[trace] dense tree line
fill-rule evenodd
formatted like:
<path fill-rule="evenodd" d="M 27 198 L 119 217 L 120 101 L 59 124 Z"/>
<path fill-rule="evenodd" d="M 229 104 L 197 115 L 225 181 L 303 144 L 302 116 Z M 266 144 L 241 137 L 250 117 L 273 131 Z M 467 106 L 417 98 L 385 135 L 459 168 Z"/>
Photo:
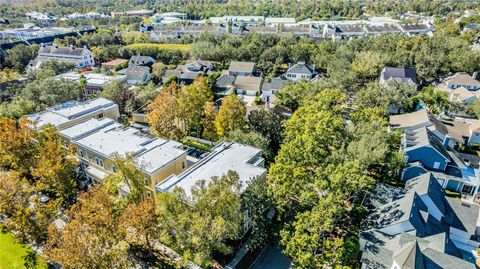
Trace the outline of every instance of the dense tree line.
<path fill-rule="evenodd" d="M 158 12 L 164 12 L 175 11 L 187 13 L 189 19 L 202 19 L 215 16 L 232 15 L 246 15 L 280 17 L 294 17 L 299 20 L 310 18 L 315 20 L 324 19 L 358 18 L 368 14 L 383 14 L 387 12 L 405 12 L 412 11 L 429 15 L 445 15 L 453 11 L 461 11 L 468 8 L 472 9 L 478 7 L 478 3 L 471 1 L 438 0 L 432 1 L 425 0 L 403 1 L 369 1 L 355 0 L 343 1 L 339 0 L 331 1 L 301 1 L 301 2 L 281 0 L 269 1 L 265 0 L 259 1 L 185 1 L 179 0 L 169 1 L 157 0 L 153 1 L 141 0 L 131 1 L 109 0 L 99 2 L 92 0 L 78 2 L 73 0 L 44 1 L 35 7 L 40 11 L 53 13 L 57 15 L 66 15 L 76 12 L 86 13 L 90 11 L 95 11 L 109 14 L 112 11 L 123 11 L 136 8 L 136 9 L 147 8 L 154 9 Z M 16 10 L 26 10 L 22 7 L 16 7 Z"/>
<path fill-rule="evenodd" d="M 269 76 L 276 76 L 287 68 L 286 63 L 295 63 L 299 61 L 305 61 L 313 65 L 319 70 L 325 72 L 332 84 L 341 88 L 354 88 L 356 84 L 378 78 L 381 69 L 385 66 L 416 67 L 418 77 L 424 82 L 430 82 L 454 72 L 467 72 L 472 73 L 480 63 L 480 55 L 469 48 L 472 41 L 471 35 L 451 35 L 441 31 L 446 28 L 454 26 L 457 30 L 459 26 L 447 20 L 444 26 L 438 26 L 434 37 L 408 37 L 400 35 L 386 35 L 371 37 L 367 39 L 355 39 L 349 42 L 332 42 L 328 41 L 316 44 L 309 38 L 294 36 L 279 37 L 274 35 L 247 34 L 240 39 L 232 36 L 226 36 L 215 37 L 205 34 L 192 44 L 191 55 L 196 58 L 227 63 L 232 60 L 249 61 L 256 62 L 259 69 Z"/>

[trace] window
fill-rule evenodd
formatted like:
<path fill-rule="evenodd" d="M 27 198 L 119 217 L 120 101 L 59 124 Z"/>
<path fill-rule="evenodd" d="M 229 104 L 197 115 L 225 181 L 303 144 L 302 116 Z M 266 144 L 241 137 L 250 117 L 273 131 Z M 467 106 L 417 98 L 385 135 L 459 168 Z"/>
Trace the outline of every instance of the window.
<path fill-rule="evenodd" d="M 97 119 L 101 119 L 105 116 L 104 115 L 103 113 L 99 113 L 96 117 Z"/>
<path fill-rule="evenodd" d="M 433 168 L 435 169 L 439 169 L 440 167 L 440 162 L 434 162 Z"/>
<path fill-rule="evenodd" d="M 151 194 L 148 190 L 146 193 L 147 198 L 151 198 Z"/>
<path fill-rule="evenodd" d="M 185 169 L 185 165 L 186 166 L 184 161 L 183 163 L 182 161 L 182 169 Z"/>
<path fill-rule="evenodd" d="M 79 150 L 80 155 L 83 159 L 84 156 L 84 154 L 83 150 Z"/>
<path fill-rule="evenodd" d="M 145 185 L 150 186 L 150 179 L 149 178 L 145 178 Z"/>
<path fill-rule="evenodd" d="M 104 165 L 103 160 L 99 159 L 100 158 L 95 158 L 96 164 L 102 167 L 104 167 Z"/>

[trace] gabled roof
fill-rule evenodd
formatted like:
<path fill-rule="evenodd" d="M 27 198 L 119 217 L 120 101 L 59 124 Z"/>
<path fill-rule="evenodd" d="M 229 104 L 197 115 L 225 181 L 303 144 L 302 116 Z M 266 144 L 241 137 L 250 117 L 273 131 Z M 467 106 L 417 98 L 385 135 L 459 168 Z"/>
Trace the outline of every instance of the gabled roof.
<path fill-rule="evenodd" d="M 382 233 L 377 230 L 369 230 L 361 233 L 361 238 L 366 240 L 365 248 L 361 260 L 367 269 L 391 269 L 394 261 L 404 269 L 438 269 L 457 269 L 461 268 L 470 269 L 474 269 L 475 265 L 466 261 L 461 258 L 461 254 L 457 249 L 458 255 L 452 255 L 449 250 L 452 247 L 447 233 L 440 233 L 434 236 L 422 238 L 416 236 L 412 233 L 404 233 L 394 236 L 389 236 Z"/>
<path fill-rule="evenodd" d="M 304 74 L 308 75 L 312 75 L 315 73 L 314 68 L 308 65 L 304 62 L 300 61 L 301 62 L 298 62 L 289 68 L 286 73 Z"/>
<path fill-rule="evenodd" d="M 443 145 L 438 139 L 438 138 L 433 135 L 433 133 L 426 128 L 422 127 L 413 131 L 410 131 L 405 134 L 405 139 L 403 147 L 403 151 L 406 152 L 412 151 L 421 148 L 426 147 L 430 147 L 437 151 L 444 159 L 448 161 L 450 160 L 450 156 L 448 152 Z"/>
<path fill-rule="evenodd" d="M 283 89 L 286 85 L 288 81 L 278 78 L 273 78 L 270 83 L 263 83 L 262 90 L 262 91 L 266 91 L 279 90 Z"/>
<path fill-rule="evenodd" d="M 50 55 L 63 55 L 76 56 L 80 56 L 83 54 L 84 50 L 87 50 L 87 48 L 66 47 L 50 46 L 41 46 L 39 50 L 39 55 L 49 56 Z"/>
<path fill-rule="evenodd" d="M 229 66 L 228 71 L 233 72 L 248 72 L 250 73 L 254 71 L 256 64 L 253 62 L 247 62 L 231 61 Z"/>
<path fill-rule="evenodd" d="M 261 77 L 245 76 L 237 76 L 234 83 L 236 85 L 248 85 L 257 87 L 261 87 L 260 86 L 262 82 L 262 78 Z"/>
<path fill-rule="evenodd" d="M 153 63 L 157 62 L 151 57 L 149 56 L 145 56 L 135 55 L 130 58 L 129 63 L 137 65 L 141 65 Z"/>
<path fill-rule="evenodd" d="M 465 73 L 457 73 L 452 76 L 446 79 L 446 83 L 449 85 L 454 84 L 454 85 L 473 86 L 480 86 L 480 81 L 477 80 L 473 78 L 469 74 Z"/>
<path fill-rule="evenodd" d="M 145 66 L 130 66 L 132 67 L 128 67 L 125 72 L 125 75 L 130 76 L 138 76 L 142 75 L 146 73 L 150 73 L 150 68 Z"/>
<path fill-rule="evenodd" d="M 389 121 L 391 126 L 395 128 L 399 128 L 401 129 L 426 124 L 430 121 L 430 118 L 426 109 L 422 109 L 414 112 L 403 114 L 397 115 L 393 115 L 389 117 Z"/>
<path fill-rule="evenodd" d="M 381 75 L 384 81 L 388 81 L 389 79 L 393 79 L 400 82 L 407 82 L 409 79 L 417 85 L 417 81 L 416 72 L 414 68 L 398 67 L 386 67 L 382 70 Z"/>
<path fill-rule="evenodd" d="M 477 94 L 476 93 L 469 90 L 468 90 L 462 86 L 463 87 L 460 87 L 451 91 L 450 95 L 450 99 L 453 101 L 459 102 L 463 102 L 469 99 L 474 98 L 478 98 Z"/>
<path fill-rule="evenodd" d="M 215 87 L 219 88 L 223 88 L 231 86 L 233 86 L 234 80 L 235 82 L 235 78 L 236 77 L 227 75 L 223 75 L 219 77 L 218 77 L 217 81 L 216 79 Z"/>

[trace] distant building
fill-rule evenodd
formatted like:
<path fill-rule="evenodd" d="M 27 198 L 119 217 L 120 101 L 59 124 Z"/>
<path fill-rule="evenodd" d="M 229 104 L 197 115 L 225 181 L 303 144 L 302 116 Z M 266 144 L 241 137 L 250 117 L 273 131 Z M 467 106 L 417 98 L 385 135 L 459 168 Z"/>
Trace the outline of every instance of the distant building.
<path fill-rule="evenodd" d="M 34 20 L 40 23 L 44 24 L 51 23 L 55 21 L 55 18 L 52 16 L 42 13 L 37 12 L 33 11 L 35 12 L 30 12 L 26 13 L 26 15 L 27 19 Z"/>
<path fill-rule="evenodd" d="M 141 17 L 146 16 L 150 16 L 154 14 L 154 11 L 152 10 L 142 9 L 140 10 L 131 10 L 123 12 L 113 12 L 112 10 L 111 14 L 112 18 L 123 16 L 137 16 Z"/>
<path fill-rule="evenodd" d="M 56 45 L 46 46 L 42 44 L 38 52 L 38 55 L 36 59 L 31 61 L 28 65 L 27 68 L 32 70 L 38 68 L 41 64 L 50 60 L 54 60 L 71 64 L 78 68 L 83 68 L 89 66 L 95 66 L 94 58 L 92 53 L 87 47 L 77 48 L 72 46 L 68 47 L 60 47 Z"/>

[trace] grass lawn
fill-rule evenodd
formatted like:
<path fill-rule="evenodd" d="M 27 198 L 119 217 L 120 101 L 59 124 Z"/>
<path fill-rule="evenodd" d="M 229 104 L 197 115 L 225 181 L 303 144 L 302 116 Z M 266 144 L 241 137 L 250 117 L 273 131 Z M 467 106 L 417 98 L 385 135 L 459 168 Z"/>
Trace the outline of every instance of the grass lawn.
<path fill-rule="evenodd" d="M 25 264 L 24 266 L 26 256 L 33 251 L 31 248 L 25 245 L 15 242 L 15 238 L 12 233 L 0 228 L 0 269 L 9 269 L 26 268 Z M 29 267 L 31 268 L 44 269 L 48 268 L 47 264 L 39 257 L 35 255 L 37 262 L 35 267 Z"/>

